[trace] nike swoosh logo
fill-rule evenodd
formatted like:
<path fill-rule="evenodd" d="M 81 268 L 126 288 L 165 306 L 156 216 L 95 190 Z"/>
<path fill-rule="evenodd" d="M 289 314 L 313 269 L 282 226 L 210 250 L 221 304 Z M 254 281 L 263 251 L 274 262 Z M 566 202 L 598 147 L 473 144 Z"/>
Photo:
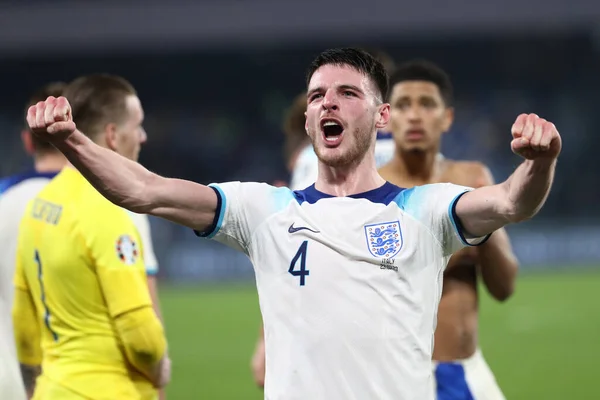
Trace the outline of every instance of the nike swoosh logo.
<path fill-rule="evenodd" d="M 302 230 L 307 230 L 314 233 L 320 233 L 320 231 L 318 231 L 311 229 L 307 227 L 294 227 L 294 223 L 292 223 L 288 229 L 288 231 L 291 235 L 292 234 Z"/>

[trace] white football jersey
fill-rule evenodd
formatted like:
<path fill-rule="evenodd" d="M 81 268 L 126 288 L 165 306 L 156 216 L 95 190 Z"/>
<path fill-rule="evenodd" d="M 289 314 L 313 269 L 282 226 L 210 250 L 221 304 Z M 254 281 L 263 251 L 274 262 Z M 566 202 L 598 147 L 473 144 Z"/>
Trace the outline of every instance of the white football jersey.
<path fill-rule="evenodd" d="M 312 144 L 308 146 L 302 150 L 298 156 L 292 175 L 290 184 L 290 188 L 294 190 L 299 190 L 304 189 L 316 182 L 318 174 L 318 160 Z M 393 157 L 395 149 L 395 143 L 393 139 L 392 134 L 388 133 L 378 132 L 375 148 L 375 158 L 377 169 L 388 163 Z"/>
<path fill-rule="evenodd" d="M 11 313 L 14 293 L 13 280 L 17 243 L 19 225 L 28 203 L 57 173 L 38 173 L 34 171 L 12 176 L 0 181 L 0 360 L 0 398 L 20 400 L 26 398 L 16 353 Z"/>
<path fill-rule="evenodd" d="M 217 194 L 218 206 L 213 227 L 199 236 L 211 238 L 244 252 L 249 256 L 255 269 L 260 305 L 263 317 L 266 348 L 266 366 L 265 399 L 358 400 L 372 399 L 385 400 L 415 399 L 426 400 L 434 398 L 431 362 L 438 304 L 441 296 L 443 271 L 451 254 L 466 245 L 481 244 L 486 238 L 465 239 L 455 216 L 454 207 L 458 198 L 470 188 L 449 184 L 434 184 L 404 190 L 388 183 L 375 190 L 347 197 L 334 197 L 317 191 L 313 185 L 300 192 L 258 183 L 230 182 L 211 185 Z"/>

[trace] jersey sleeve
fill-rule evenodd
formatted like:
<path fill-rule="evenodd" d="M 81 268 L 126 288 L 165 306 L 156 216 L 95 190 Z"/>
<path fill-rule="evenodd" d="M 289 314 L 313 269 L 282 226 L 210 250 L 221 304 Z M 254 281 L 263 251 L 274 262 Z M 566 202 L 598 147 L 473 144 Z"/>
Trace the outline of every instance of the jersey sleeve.
<path fill-rule="evenodd" d="M 31 296 L 31 292 L 17 287 L 14 294 L 12 309 L 13 335 L 14 334 L 17 356 L 20 363 L 30 365 L 40 365 L 42 362 L 41 337 L 41 333 L 34 301 Z"/>
<path fill-rule="evenodd" d="M 141 240 L 136 228 L 131 219 L 124 210 L 111 204 L 107 204 L 90 217 L 90 212 L 86 220 L 90 226 L 84 227 L 87 245 L 95 266 L 99 282 L 106 300 L 111 317 L 115 317 L 132 310 L 146 306 L 152 306 L 146 279 L 145 266 L 140 244 Z"/>
<path fill-rule="evenodd" d="M 291 190 L 287 188 L 278 188 L 262 183 L 254 183 L 229 182 L 225 183 L 208 185 L 216 192 L 218 202 L 213 225 L 203 232 L 194 231 L 198 236 L 213 239 L 235 249 L 250 255 L 250 246 L 254 232 L 270 215 L 289 204 L 294 198 Z"/>
<path fill-rule="evenodd" d="M 142 251 L 147 275 L 152 276 L 158 274 L 159 266 L 154 251 L 152 238 L 149 219 L 147 215 L 131 213 L 130 214 L 140 236 Z"/>
<path fill-rule="evenodd" d="M 26 278 L 23 265 L 22 254 L 23 252 L 21 248 L 23 243 L 24 239 L 20 233 L 19 236 L 16 254 L 14 258 L 14 266 L 15 266 L 13 278 L 13 284 L 15 288 L 25 291 L 29 291 L 29 289 Z"/>
<path fill-rule="evenodd" d="M 441 245 L 444 251 L 444 255 L 450 255 L 464 247 L 480 245 L 488 239 L 489 235 L 481 237 L 469 237 L 464 230 L 455 210 L 457 202 L 462 195 L 473 189 L 468 187 L 446 183 L 421 186 L 406 190 L 401 193 L 400 205 L 403 209 L 428 227 L 431 233 Z"/>
<path fill-rule="evenodd" d="M 14 333 L 17 355 L 20 363 L 30 365 L 40 365 L 42 360 L 41 341 L 41 334 L 34 302 L 27 281 L 21 257 L 22 252 L 20 249 L 22 240 L 20 237 L 15 264 L 15 269 L 13 281 L 15 287 L 12 308 L 13 333 Z"/>
<path fill-rule="evenodd" d="M 312 146 L 307 146 L 299 155 L 293 170 L 290 185 L 291 190 L 302 190 L 314 184 L 318 175 L 318 160 L 316 155 Z"/>

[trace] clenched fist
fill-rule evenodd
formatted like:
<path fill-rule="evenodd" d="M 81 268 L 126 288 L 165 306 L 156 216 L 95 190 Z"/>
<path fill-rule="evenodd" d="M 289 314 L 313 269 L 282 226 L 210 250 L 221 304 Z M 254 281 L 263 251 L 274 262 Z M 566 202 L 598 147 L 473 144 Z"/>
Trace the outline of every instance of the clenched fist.
<path fill-rule="evenodd" d="M 561 138 L 554 124 L 534 114 L 520 114 L 517 118 L 512 127 L 512 133 L 513 139 L 511 143 L 511 147 L 513 152 L 529 160 L 545 158 L 546 159 L 554 159 L 558 157 L 562 147 L 562 143 Z"/>
<path fill-rule="evenodd" d="M 61 96 L 57 98 L 50 96 L 45 101 L 39 102 L 36 105 L 29 108 L 27 114 L 27 121 L 31 131 L 42 139 L 47 141 L 56 143 L 64 140 L 72 134 L 76 130 L 76 126 L 72 118 L 72 114 L 70 105 L 67 99 Z"/>

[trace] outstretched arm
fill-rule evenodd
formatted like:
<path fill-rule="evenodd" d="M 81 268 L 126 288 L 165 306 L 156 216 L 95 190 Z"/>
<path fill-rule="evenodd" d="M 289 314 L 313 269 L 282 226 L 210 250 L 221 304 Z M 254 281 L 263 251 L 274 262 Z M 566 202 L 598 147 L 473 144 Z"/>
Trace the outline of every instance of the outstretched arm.
<path fill-rule="evenodd" d="M 503 227 L 508 224 L 519 222 L 532 218 L 542 207 L 550 191 L 554 176 L 557 158 L 562 146 L 560 135 L 553 124 L 533 114 L 528 115 L 522 114 L 517 119 L 512 128 L 513 140 L 511 144 L 512 150 L 526 159 L 505 182 L 491 186 L 479 188 L 465 194 L 457 201 L 455 211 L 465 232 L 474 237 L 485 235 Z"/>
<path fill-rule="evenodd" d="M 217 196 L 211 188 L 189 181 L 165 178 L 151 172 L 139 164 L 123 157 L 114 152 L 97 145 L 77 129 L 72 119 L 70 106 L 65 97 L 49 97 L 47 100 L 29 108 L 27 116 L 28 124 L 35 134 L 54 144 L 100 193 L 112 202 L 133 212 L 150 214 L 167 219 L 202 232 L 212 224 L 217 206 Z"/>
<path fill-rule="evenodd" d="M 490 294 L 498 301 L 504 301 L 508 299 L 514 291 L 518 268 L 518 260 L 513 252 L 509 237 L 505 229 L 501 228 L 494 232 L 487 241 L 477 248 L 478 253 L 481 277 Z M 479 163 L 472 163 L 470 168 L 467 172 L 473 179 L 475 188 L 491 186 L 495 184 L 492 174 L 487 167 Z"/>

